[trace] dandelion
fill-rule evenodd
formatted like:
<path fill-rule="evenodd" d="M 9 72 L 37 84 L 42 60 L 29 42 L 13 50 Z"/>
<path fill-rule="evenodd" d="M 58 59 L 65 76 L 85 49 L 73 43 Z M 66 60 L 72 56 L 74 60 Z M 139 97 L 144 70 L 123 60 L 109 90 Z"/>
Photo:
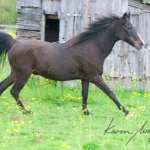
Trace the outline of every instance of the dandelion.
<path fill-rule="evenodd" d="M 69 145 L 65 146 L 68 148 L 71 148 L 71 146 Z"/>
<path fill-rule="evenodd" d="M 54 137 L 51 137 L 52 140 L 54 140 Z"/>
<path fill-rule="evenodd" d="M 63 147 L 67 146 L 67 144 L 65 141 L 61 146 L 65 146 Z"/>

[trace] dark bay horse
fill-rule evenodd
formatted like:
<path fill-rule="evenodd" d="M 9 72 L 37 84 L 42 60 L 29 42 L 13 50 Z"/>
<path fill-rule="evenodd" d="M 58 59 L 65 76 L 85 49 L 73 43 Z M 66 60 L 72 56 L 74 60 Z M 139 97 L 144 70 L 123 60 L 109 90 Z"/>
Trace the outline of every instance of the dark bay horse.
<path fill-rule="evenodd" d="M 0 61 L 4 63 L 6 54 L 8 53 L 8 56 L 11 67 L 11 74 L 4 80 L 0 84 L 0 94 L 2 94 L 10 85 L 14 83 L 14 84 L 10 92 L 15 99 L 19 107 L 23 113 L 31 113 L 31 111 L 27 111 L 19 98 L 19 94 L 22 89 L 28 80 L 30 76 L 33 72 L 42 76 L 46 78 L 54 80 L 63 81 L 78 79 L 81 79 L 82 83 L 82 110 L 85 114 L 90 115 L 90 113 L 87 109 L 87 102 L 89 82 L 93 83 L 107 94 L 115 103 L 119 109 L 124 112 L 127 117 L 131 117 L 134 116 L 120 104 L 115 95 L 107 86 L 104 82 L 102 78 L 103 70 L 103 64 L 105 59 L 109 54 L 111 52 L 114 45 L 118 40 L 122 40 L 128 43 L 134 47 L 139 50 L 144 46 L 143 42 L 136 32 L 135 28 L 130 21 L 130 14 L 124 13 L 122 17 L 119 17 L 115 15 L 111 15 L 107 17 L 100 18 L 95 22 L 89 25 L 88 29 L 65 43 L 59 44 L 36 40 L 32 40 L 18 41 L 14 39 L 9 35 L 5 33 L 0 33 Z"/>

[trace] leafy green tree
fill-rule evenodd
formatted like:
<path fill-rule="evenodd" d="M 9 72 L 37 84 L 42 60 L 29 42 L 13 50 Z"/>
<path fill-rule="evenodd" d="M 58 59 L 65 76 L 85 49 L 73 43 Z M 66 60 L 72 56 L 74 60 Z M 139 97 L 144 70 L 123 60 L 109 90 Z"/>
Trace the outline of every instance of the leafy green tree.
<path fill-rule="evenodd" d="M 0 24 L 12 24 L 10 25 L 16 24 L 17 17 L 16 6 L 16 0 L 0 0 Z"/>

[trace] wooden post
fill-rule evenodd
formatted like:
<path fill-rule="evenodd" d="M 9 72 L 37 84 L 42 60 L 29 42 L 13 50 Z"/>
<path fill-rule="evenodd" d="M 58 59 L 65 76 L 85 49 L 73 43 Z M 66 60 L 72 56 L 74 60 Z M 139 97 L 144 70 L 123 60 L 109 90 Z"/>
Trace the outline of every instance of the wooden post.
<path fill-rule="evenodd" d="M 45 41 L 45 30 L 46 18 L 45 14 L 42 14 L 41 27 L 41 40 L 44 41 Z"/>

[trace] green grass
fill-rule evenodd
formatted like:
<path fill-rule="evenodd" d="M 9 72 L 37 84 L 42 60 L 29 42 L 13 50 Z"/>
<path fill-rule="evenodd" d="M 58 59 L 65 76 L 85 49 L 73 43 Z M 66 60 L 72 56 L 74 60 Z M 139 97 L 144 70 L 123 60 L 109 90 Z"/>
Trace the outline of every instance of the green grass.
<path fill-rule="evenodd" d="M 23 115 L 19 110 L 14 99 L 13 98 L 10 93 L 11 86 L 1 95 L 0 102 L 0 149 L 14 150 L 67 150 L 65 149 L 77 150 L 146 150 L 150 148 L 150 143 L 148 142 L 149 134 L 142 134 L 138 133 L 129 143 L 126 147 L 127 141 L 134 135 L 126 134 L 104 134 L 112 119 L 114 118 L 113 122 L 111 126 L 115 125 L 114 130 L 121 130 L 121 129 L 136 133 L 145 122 L 148 121 L 144 129 L 150 129 L 149 115 L 150 113 L 150 92 L 138 91 L 133 90 L 129 91 L 122 89 L 115 89 L 114 92 L 119 100 L 130 112 L 134 114 L 134 118 L 125 118 L 123 113 L 119 111 L 114 103 L 100 90 L 90 89 L 88 100 L 88 109 L 94 114 L 91 116 L 86 116 L 81 113 L 81 89 L 66 87 L 64 88 L 63 96 L 61 92 L 61 87 L 59 84 L 55 87 L 47 80 L 40 78 L 40 82 L 35 76 L 31 76 L 28 82 L 25 86 L 20 94 L 20 98 L 27 109 L 32 110 L 34 114 Z M 1 82 L 10 74 L 10 68 L 7 62 L 0 75 Z"/>
<path fill-rule="evenodd" d="M 0 0 L 0 24 L 7 24 L 9 25 L 16 24 L 17 17 L 16 6 L 16 0 Z"/>
<path fill-rule="evenodd" d="M 17 30 L 17 28 L 15 27 L 7 27 L 6 30 Z"/>

